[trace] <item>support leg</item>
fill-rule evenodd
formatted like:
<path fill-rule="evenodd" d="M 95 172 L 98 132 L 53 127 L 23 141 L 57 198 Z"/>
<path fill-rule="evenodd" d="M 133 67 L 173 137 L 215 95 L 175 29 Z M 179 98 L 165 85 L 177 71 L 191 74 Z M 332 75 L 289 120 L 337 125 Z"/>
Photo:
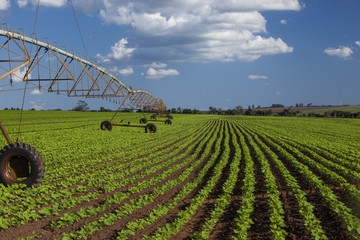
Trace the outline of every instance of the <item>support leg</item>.
<path fill-rule="evenodd" d="M 2 132 L 8 143 L 9 144 L 13 143 L 12 142 L 6 131 L 1 122 L 0 123 L 0 128 Z"/>

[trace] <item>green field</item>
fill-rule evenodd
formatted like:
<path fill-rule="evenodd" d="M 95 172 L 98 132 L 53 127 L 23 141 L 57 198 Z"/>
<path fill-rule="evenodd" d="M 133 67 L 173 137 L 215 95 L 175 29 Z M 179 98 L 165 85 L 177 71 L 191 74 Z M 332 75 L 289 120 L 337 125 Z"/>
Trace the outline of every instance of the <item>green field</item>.
<path fill-rule="evenodd" d="M 42 154 L 46 168 L 45 175 L 40 187 L 27 189 L 20 185 L 4 186 L 0 183 L 0 239 L 210 239 L 360 239 L 360 119 L 234 116 L 196 115 L 174 114 L 173 125 L 166 125 L 162 122 L 155 122 L 158 129 L 157 133 L 146 134 L 143 128 L 114 127 L 112 131 L 100 131 L 100 122 L 111 119 L 113 113 L 25 111 L 19 135 L 19 111 L 0 111 L 0 119 L 13 140 L 20 136 L 20 141 L 31 144 Z M 120 113 L 112 122 L 138 124 L 143 115 L 136 113 Z M 0 137 L 0 147 L 7 145 L 5 138 Z"/>
<path fill-rule="evenodd" d="M 336 107 L 324 109 L 314 110 L 305 111 L 301 111 L 301 113 L 306 113 L 322 114 L 322 116 L 325 112 L 340 111 L 355 113 L 356 113 L 360 112 L 360 106 L 356 105 L 352 106 L 348 106 Z"/>

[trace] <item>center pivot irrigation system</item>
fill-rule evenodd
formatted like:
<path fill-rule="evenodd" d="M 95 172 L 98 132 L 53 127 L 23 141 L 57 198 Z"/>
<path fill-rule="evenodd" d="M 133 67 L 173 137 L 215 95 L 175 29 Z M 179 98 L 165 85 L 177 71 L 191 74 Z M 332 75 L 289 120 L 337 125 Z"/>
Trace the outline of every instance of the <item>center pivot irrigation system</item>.
<path fill-rule="evenodd" d="M 100 126 L 102 130 L 111 130 L 113 126 L 136 127 L 145 128 L 145 132 L 156 132 L 157 128 L 153 123 L 142 125 L 116 124 L 112 122 L 116 114 L 123 108 L 138 109 L 142 111 L 156 111 L 158 116 L 166 113 L 166 107 L 161 98 L 156 98 L 147 90 L 132 90 L 104 68 L 96 65 L 91 61 L 74 54 L 73 50 L 67 51 L 64 47 L 59 48 L 57 42 L 50 45 L 47 39 L 39 41 L 34 33 L 31 37 L 25 36 L 23 30 L 10 31 L 7 24 L 2 24 L 0 31 L 0 91 L 24 90 L 24 97 L 27 90 L 32 89 L 41 90 L 71 97 L 100 98 L 120 105 L 110 121 L 103 121 Z M 39 152 L 31 145 L 17 141 L 13 143 L 0 121 L 0 129 L 9 144 L 0 151 L 0 181 L 6 185 L 17 183 L 22 183 L 28 186 L 39 186 L 44 174 L 45 169 L 43 160 Z M 25 87 L 19 89 L 13 88 L 20 83 L 25 83 Z M 169 121 L 171 116 L 167 115 Z M 167 120 L 166 124 L 171 124 Z M 139 123 L 148 123 L 142 121 Z"/>

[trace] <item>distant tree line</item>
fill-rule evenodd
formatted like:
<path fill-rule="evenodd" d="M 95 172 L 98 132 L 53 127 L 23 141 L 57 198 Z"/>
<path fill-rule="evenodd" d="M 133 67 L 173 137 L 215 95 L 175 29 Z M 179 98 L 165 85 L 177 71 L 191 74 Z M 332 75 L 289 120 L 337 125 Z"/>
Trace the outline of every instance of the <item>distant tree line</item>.
<path fill-rule="evenodd" d="M 237 106 L 233 109 L 228 109 L 224 110 L 220 108 L 217 108 L 210 106 L 208 111 L 202 111 L 195 109 L 184 108 L 178 107 L 167 110 L 168 113 L 175 114 L 202 114 L 225 115 L 236 115 L 259 116 L 285 116 L 316 117 L 341 118 L 360 118 L 360 112 L 355 112 L 336 110 L 324 112 L 323 114 L 319 113 L 301 113 L 298 111 L 292 111 L 291 108 L 284 108 L 282 112 L 274 113 L 272 112 L 271 108 L 282 108 L 285 106 L 281 104 L 272 104 L 271 107 L 260 108 L 260 106 L 255 107 L 255 105 L 250 106 L 249 105 L 247 109 L 243 109 L 242 106 Z M 79 100 L 76 107 L 73 108 L 72 111 L 89 111 L 88 105 L 84 100 Z M 90 110 L 96 112 L 113 112 L 113 110 L 100 107 L 100 110 Z M 137 112 L 153 112 L 156 110 L 148 108 L 138 109 Z M 134 109 L 122 109 L 121 112 L 134 112 Z M 5 107 L 4 110 L 21 110 L 18 108 L 13 107 L 9 108 Z M 296 107 L 303 107 L 304 103 L 296 103 Z M 305 106 L 311 107 L 313 103 L 309 103 Z M 63 111 L 60 109 L 53 109 L 53 111 Z M 35 109 L 31 107 L 30 111 L 35 111 Z"/>
<path fill-rule="evenodd" d="M 304 107 L 304 104 L 302 103 L 296 103 L 295 107 Z M 309 103 L 305 106 L 307 107 L 311 107 L 312 105 L 312 103 Z"/>
<path fill-rule="evenodd" d="M 176 114 L 201 114 L 200 110 L 194 109 L 185 108 L 183 109 L 180 107 L 176 107 L 178 108 L 171 108 L 171 110 L 169 110 L 169 113 Z"/>
<path fill-rule="evenodd" d="M 5 107 L 4 110 L 21 110 L 18 108 L 12 108 L 14 107 L 9 108 Z"/>
<path fill-rule="evenodd" d="M 307 114 L 304 113 L 302 116 L 307 117 L 317 117 L 334 118 L 360 118 L 360 112 L 353 112 L 345 111 L 335 110 L 330 112 L 326 112 L 323 114 L 315 113 L 311 113 L 311 112 Z"/>
<path fill-rule="evenodd" d="M 294 112 L 293 110 L 292 112 L 290 108 L 287 108 L 285 109 L 281 112 L 277 113 L 277 116 L 296 116 L 299 111 Z"/>
<path fill-rule="evenodd" d="M 335 110 L 322 113 L 324 114 L 318 113 L 311 113 L 313 112 L 305 113 L 301 113 L 298 111 L 291 111 L 291 109 L 289 107 L 288 109 L 284 109 L 283 111 L 276 114 L 276 116 L 291 116 L 310 117 L 314 117 L 333 118 L 360 118 L 360 112 L 353 112 L 347 111 Z"/>
<path fill-rule="evenodd" d="M 195 109 L 190 109 L 186 108 L 182 109 L 181 107 L 173 108 L 170 111 L 170 113 L 175 114 L 203 114 L 224 115 L 243 115 L 264 116 L 270 116 L 272 113 L 271 109 L 267 110 L 256 109 L 255 106 L 250 107 L 246 110 L 244 110 L 241 106 L 237 106 L 233 109 L 228 109 L 224 110 L 221 108 L 217 108 L 210 106 L 208 111 L 202 111 Z"/>

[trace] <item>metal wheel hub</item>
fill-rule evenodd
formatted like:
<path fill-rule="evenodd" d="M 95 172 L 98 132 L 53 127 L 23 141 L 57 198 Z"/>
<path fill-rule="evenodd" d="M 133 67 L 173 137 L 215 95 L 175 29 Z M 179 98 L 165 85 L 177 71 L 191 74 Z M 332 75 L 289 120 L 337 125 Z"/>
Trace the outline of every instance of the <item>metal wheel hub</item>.
<path fill-rule="evenodd" d="M 4 173 L 8 178 L 10 181 L 15 183 L 24 182 L 30 177 L 31 173 L 31 165 L 29 159 L 28 159 L 24 156 L 17 154 L 13 154 L 15 155 L 10 155 L 3 164 L 4 164 Z"/>

